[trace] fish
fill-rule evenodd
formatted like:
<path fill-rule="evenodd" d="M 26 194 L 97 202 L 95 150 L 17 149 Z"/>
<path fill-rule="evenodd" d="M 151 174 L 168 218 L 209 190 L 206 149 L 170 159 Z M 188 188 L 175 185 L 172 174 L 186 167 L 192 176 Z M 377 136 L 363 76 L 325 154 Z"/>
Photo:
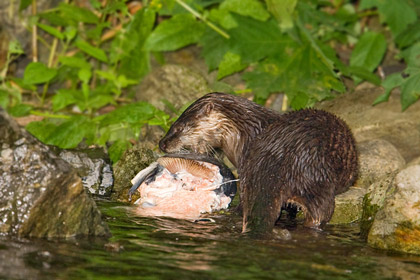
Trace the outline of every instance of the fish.
<path fill-rule="evenodd" d="M 129 198 L 137 191 L 140 192 L 140 197 L 134 204 L 136 205 L 135 213 L 142 216 L 159 216 L 170 217 L 179 219 L 198 220 L 202 214 L 227 209 L 232 201 L 237 191 L 237 180 L 228 167 L 215 158 L 199 154 L 166 154 L 158 159 L 147 167 L 139 172 L 131 181 L 133 185 L 129 191 Z"/>

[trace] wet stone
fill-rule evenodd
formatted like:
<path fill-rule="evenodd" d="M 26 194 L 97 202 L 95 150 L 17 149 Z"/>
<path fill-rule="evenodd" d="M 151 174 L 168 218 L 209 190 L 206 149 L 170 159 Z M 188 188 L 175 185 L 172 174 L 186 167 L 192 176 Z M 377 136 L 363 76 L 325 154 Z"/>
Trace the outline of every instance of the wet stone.
<path fill-rule="evenodd" d="M 106 154 L 102 148 L 94 148 L 90 149 L 70 150 L 61 150 L 58 155 L 62 159 L 69 163 L 76 170 L 77 174 L 81 177 L 84 188 L 92 194 L 102 196 L 108 196 L 111 194 L 113 183 L 113 176 L 111 164 L 107 154 Z"/>
<path fill-rule="evenodd" d="M 79 235 L 109 235 L 109 230 L 106 224 L 101 220 L 101 216 L 94 202 L 84 191 L 81 180 L 70 165 L 54 155 L 49 147 L 41 143 L 23 129 L 0 108 L 0 140 L 1 144 L 0 157 L 0 235 L 17 236 L 22 237 L 26 236 L 39 237 L 67 237 Z"/>

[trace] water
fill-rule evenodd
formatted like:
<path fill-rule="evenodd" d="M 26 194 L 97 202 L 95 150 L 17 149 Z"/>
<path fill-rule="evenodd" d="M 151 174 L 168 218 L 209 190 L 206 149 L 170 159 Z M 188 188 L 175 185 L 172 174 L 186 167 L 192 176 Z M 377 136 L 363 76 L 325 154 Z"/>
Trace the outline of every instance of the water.
<path fill-rule="evenodd" d="M 299 225 L 290 227 L 292 240 L 252 240 L 240 234 L 240 218 L 235 215 L 212 216 L 216 223 L 194 223 L 180 220 L 157 218 L 144 218 L 131 215 L 127 208 L 115 203 L 104 201 L 97 201 L 113 234 L 109 240 L 98 238 L 55 241 L 37 240 L 20 240 L 0 239 L 0 279 L 237 279 L 420 279 L 420 257 L 371 249 L 359 238 L 357 225 L 333 227 L 328 225 L 323 232 L 303 228 Z"/>

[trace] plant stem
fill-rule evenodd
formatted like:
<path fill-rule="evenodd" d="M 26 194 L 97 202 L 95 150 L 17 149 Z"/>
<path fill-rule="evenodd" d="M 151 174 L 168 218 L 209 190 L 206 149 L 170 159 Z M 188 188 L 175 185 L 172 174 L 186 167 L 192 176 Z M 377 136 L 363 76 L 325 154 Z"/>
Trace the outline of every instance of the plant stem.
<path fill-rule="evenodd" d="M 35 23 L 32 27 L 32 58 L 33 62 L 37 62 L 38 61 L 38 57 L 37 40 L 37 27 Z M 36 0 L 32 0 L 32 15 L 35 16 L 37 12 L 37 5 Z"/>
<path fill-rule="evenodd" d="M 198 18 L 206 24 L 211 28 L 222 36 L 227 39 L 231 38 L 230 37 L 227 33 L 215 25 L 211 22 L 206 19 L 200 14 L 192 8 L 187 4 L 181 0 L 176 0 L 176 2 L 188 11 L 193 15 Z"/>
<path fill-rule="evenodd" d="M 69 119 L 72 117 L 65 115 L 61 115 L 45 113 L 37 111 L 30 111 L 30 114 L 34 115 L 41 116 L 49 118 L 62 119 Z"/>

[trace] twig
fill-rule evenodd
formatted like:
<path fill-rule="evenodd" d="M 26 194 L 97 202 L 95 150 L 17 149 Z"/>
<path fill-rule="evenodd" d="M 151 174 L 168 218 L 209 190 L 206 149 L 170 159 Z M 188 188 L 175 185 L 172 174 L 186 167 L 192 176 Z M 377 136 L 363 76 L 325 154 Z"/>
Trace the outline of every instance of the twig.
<path fill-rule="evenodd" d="M 206 19 L 200 14 L 192 8 L 187 4 L 181 0 L 176 0 L 177 3 L 183 7 L 193 15 L 202 21 L 222 36 L 226 38 L 227 39 L 231 38 L 230 37 L 227 33 L 215 25 L 211 22 Z"/>

